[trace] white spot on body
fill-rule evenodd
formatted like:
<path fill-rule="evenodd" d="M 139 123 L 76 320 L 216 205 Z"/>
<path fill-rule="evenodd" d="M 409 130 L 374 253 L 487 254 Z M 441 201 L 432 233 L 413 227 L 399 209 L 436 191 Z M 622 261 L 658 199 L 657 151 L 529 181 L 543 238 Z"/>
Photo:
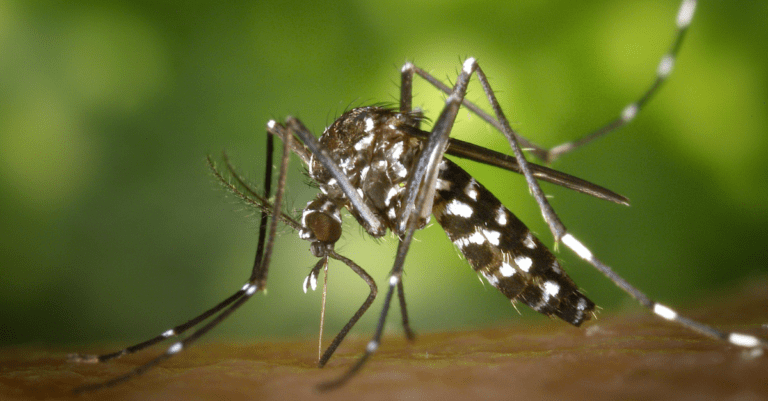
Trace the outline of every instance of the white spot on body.
<path fill-rule="evenodd" d="M 560 274 L 563 272 L 557 261 L 554 261 L 551 266 L 551 269 L 555 272 L 559 274 Z"/>
<path fill-rule="evenodd" d="M 523 242 L 524 246 L 525 246 L 530 249 L 534 249 L 536 246 L 532 234 L 529 232 L 528 232 Z"/>
<path fill-rule="evenodd" d="M 365 119 L 366 126 L 365 128 L 365 132 L 371 132 L 374 128 L 374 122 L 372 118 L 369 117 Z"/>
<path fill-rule="evenodd" d="M 274 129 L 274 128 L 276 124 L 275 120 L 269 120 L 267 123 L 267 127 L 270 129 Z"/>
<path fill-rule="evenodd" d="M 391 151 L 391 155 L 392 159 L 394 159 L 399 160 L 404 150 L 404 146 L 403 142 L 397 142 L 396 144 L 392 146 Z"/>
<path fill-rule="evenodd" d="M 690 23 L 693 17 L 696 6 L 696 0 L 685 0 L 682 4 L 679 10 L 676 21 L 678 28 L 683 28 L 687 27 Z"/>
<path fill-rule="evenodd" d="M 241 291 L 243 291 L 247 290 L 247 289 L 250 285 L 250 283 L 245 283 L 241 289 Z"/>
<path fill-rule="evenodd" d="M 508 222 L 507 219 L 505 207 L 502 204 L 497 210 L 496 218 L 496 222 L 501 226 L 506 226 L 507 222 Z"/>
<path fill-rule="evenodd" d="M 398 284 L 399 280 L 399 279 L 397 276 L 393 275 L 394 276 L 390 276 L 389 282 L 390 286 L 394 286 Z"/>
<path fill-rule="evenodd" d="M 478 194 L 478 192 L 476 188 L 477 184 L 473 177 L 470 181 L 465 188 L 464 191 L 467 196 L 473 200 L 477 200 Z"/>
<path fill-rule="evenodd" d="M 401 72 L 405 72 L 411 70 L 413 70 L 414 66 L 411 62 L 406 62 L 403 66 L 401 70 Z"/>
<path fill-rule="evenodd" d="M 302 226 L 306 227 L 307 226 L 306 221 L 307 216 L 308 216 L 313 213 L 316 213 L 316 211 L 312 209 L 308 209 L 306 207 L 303 211 L 302 216 L 302 221 L 301 219 L 302 225 Z M 242 288 L 245 289 L 245 287 L 249 285 L 250 284 L 245 284 L 247 285 Z M 308 205 L 312 203 L 312 201 L 311 200 L 308 204 Z"/>
<path fill-rule="evenodd" d="M 514 261 L 521 270 L 528 273 L 533 263 L 532 259 L 530 257 L 524 256 L 518 256 L 516 257 L 515 257 Z"/>
<path fill-rule="evenodd" d="M 656 303 L 653 308 L 653 312 L 659 316 L 667 320 L 673 320 L 677 318 L 677 313 L 668 307 L 658 303 Z"/>
<path fill-rule="evenodd" d="M 484 229 L 481 231 L 488 241 L 490 243 L 495 246 L 498 246 L 500 242 L 500 237 L 501 233 L 497 231 Z"/>
<path fill-rule="evenodd" d="M 169 348 L 166 353 L 170 355 L 171 355 L 175 354 L 179 352 L 183 349 L 183 345 L 181 342 L 177 342 L 170 347 Z"/>
<path fill-rule="evenodd" d="M 351 158 L 342 159 L 340 162 L 339 167 L 340 167 L 344 170 L 345 174 L 349 168 L 349 165 L 351 161 L 352 163 L 352 158 L 350 157 Z"/>
<path fill-rule="evenodd" d="M 466 239 L 471 243 L 474 243 L 479 245 L 483 244 L 486 240 L 486 238 L 481 232 L 477 231 L 476 231 Z"/>
<path fill-rule="evenodd" d="M 580 298 L 577 304 L 577 310 L 579 311 L 583 311 L 585 310 L 587 306 L 587 302 L 585 298 Z"/>
<path fill-rule="evenodd" d="M 446 205 L 446 213 L 453 215 L 462 217 L 467 218 L 471 217 L 473 213 L 473 210 L 471 206 L 455 199 Z"/>
<path fill-rule="evenodd" d="M 548 281 L 544 283 L 543 288 L 543 293 L 546 300 L 550 299 L 549 298 L 557 296 L 560 290 L 560 285 L 552 281 Z"/>
<path fill-rule="evenodd" d="M 172 329 L 170 329 L 162 333 L 162 336 L 166 338 L 173 336 L 176 334 L 174 330 Z"/>
<path fill-rule="evenodd" d="M 634 103 L 631 104 L 625 107 L 621 114 L 621 118 L 624 123 L 627 123 L 634 119 L 637 114 L 638 110 L 638 106 Z"/>
<path fill-rule="evenodd" d="M 390 208 L 388 211 L 387 216 L 392 220 L 396 219 L 396 212 L 395 208 Z"/>
<path fill-rule="evenodd" d="M 593 260 L 593 254 L 585 246 L 569 233 L 562 237 L 562 242 L 574 251 L 577 255 L 586 260 Z"/>
<path fill-rule="evenodd" d="M 362 190 L 363 189 L 357 188 L 357 190 L 356 190 L 361 199 L 364 198 L 364 194 Z"/>
<path fill-rule="evenodd" d="M 440 179 L 438 178 L 436 182 L 436 189 L 442 191 L 446 191 L 450 190 L 451 186 L 451 182 L 446 180 Z"/>
<path fill-rule="evenodd" d="M 397 195 L 399 191 L 398 190 L 396 187 L 391 187 L 388 192 L 386 197 L 384 203 L 386 206 L 389 206 L 393 197 Z"/>
<path fill-rule="evenodd" d="M 374 134 L 369 134 L 364 137 L 357 142 L 354 146 L 355 150 L 360 151 L 363 149 L 368 148 L 371 144 L 374 138 Z M 372 124 L 372 120 L 369 119 L 371 122 Z"/>
<path fill-rule="evenodd" d="M 729 338 L 728 336 L 728 341 L 735 345 L 743 347 L 757 347 L 760 343 L 759 338 L 749 335 L 737 333 L 730 333 Z"/>
<path fill-rule="evenodd" d="M 489 283 L 490 284 L 495 287 L 497 286 L 499 281 L 498 280 L 494 275 L 483 272 L 481 272 L 481 273 Z"/>
<path fill-rule="evenodd" d="M 463 69 L 464 73 L 468 74 L 472 73 L 475 67 L 476 63 L 476 62 L 475 58 L 471 57 L 467 58 L 463 64 Z"/>
<path fill-rule="evenodd" d="M 657 73 L 660 78 L 664 78 L 668 76 L 671 72 L 674 66 L 674 57 L 668 54 L 663 56 L 659 64 L 657 69 Z"/>
<path fill-rule="evenodd" d="M 516 272 L 515 268 L 507 262 L 503 262 L 500 268 L 499 267 L 499 272 L 505 277 L 512 277 Z"/>
<path fill-rule="evenodd" d="M 478 245 L 482 245 L 487 239 L 485 235 L 477 230 L 467 237 L 459 238 L 452 242 L 460 248 L 467 247 L 471 242 Z"/>

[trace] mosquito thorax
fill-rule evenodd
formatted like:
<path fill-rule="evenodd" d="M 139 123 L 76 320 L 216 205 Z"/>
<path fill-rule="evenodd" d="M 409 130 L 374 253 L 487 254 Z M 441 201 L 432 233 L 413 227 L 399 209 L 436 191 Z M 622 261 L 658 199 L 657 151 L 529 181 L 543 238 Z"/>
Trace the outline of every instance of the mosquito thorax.
<path fill-rule="evenodd" d="M 385 234 L 387 228 L 393 229 L 409 172 L 421 149 L 421 141 L 405 132 L 409 130 L 418 129 L 421 118 L 421 112 L 403 113 L 382 107 L 371 106 L 352 109 L 341 116 L 324 131 L 318 142 L 328 150 L 332 157 L 366 204 L 372 210 L 384 229 L 377 231 L 366 229 L 369 234 L 375 237 L 379 237 Z M 350 204 L 337 182 L 314 156 L 310 162 L 309 171 L 310 177 L 317 183 L 321 193 L 315 201 L 328 201 L 340 207 L 347 207 L 351 214 L 365 227 L 364 222 Z"/>

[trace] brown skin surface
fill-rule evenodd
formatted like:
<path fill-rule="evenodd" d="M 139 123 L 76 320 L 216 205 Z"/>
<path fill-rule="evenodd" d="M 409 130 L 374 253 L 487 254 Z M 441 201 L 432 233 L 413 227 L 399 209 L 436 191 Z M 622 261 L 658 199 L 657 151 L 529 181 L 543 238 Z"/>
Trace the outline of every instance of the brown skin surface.
<path fill-rule="evenodd" d="M 279 399 L 294 400 L 335 399 L 378 400 L 514 399 L 523 400 L 553 399 L 602 400 L 627 399 L 660 399 L 681 400 L 720 399 L 757 400 L 768 399 L 768 355 L 749 357 L 747 352 L 725 343 L 709 340 L 642 312 L 610 316 L 606 314 L 578 329 L 557 321 L 531 327 L 507 327 L 461 332 L 421 334 L 412 345 L 395 334 L 386 336 L 382 345 L 361 374 L 344 387 L 330 394 L 317 393 L 314 386 L 341 373 L 354 362 L 364 348 L 368 339 L 360 334 L 346 341 L 324 369 L 315 368 L 316 340 L 246 344 L 214 342 L 193 347 L 140 377 L 112 388 L 75 397 L 69 393 L 72 388 L 114 377 L 148 360 L 153 352 L 141 353 L 103 364 L 81 364 L 66 362 L 66 353 L 33 346 L 0 350 L 0 399 L 63 399 L 158 400 L 190 399 L 239 400 Z M 705 302 L 695 308 L 688 308 L 689 314 L 724 328 L 768 337 L 768 294 L 768 285 L 763 281 L 739 291 L 739 295 Z"/>

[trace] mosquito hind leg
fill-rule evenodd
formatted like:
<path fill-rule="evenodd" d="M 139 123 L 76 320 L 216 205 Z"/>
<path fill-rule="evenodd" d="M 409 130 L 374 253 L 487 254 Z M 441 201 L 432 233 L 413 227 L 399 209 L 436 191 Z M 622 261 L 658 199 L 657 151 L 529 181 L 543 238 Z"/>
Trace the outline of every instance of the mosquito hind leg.
<path fill-rule="evenodd" d="M 220 323 L 251 298 L 253 294 L 265 287 L 266 283 L 267 272 L 271 258 L 277 227 L 278 218 L 273 218 L 269 225 L 269 235 L 266 235 L 266 226 L 269 220 L 261 218 L 259 233 L 256 262 L 248 282 L 237 292 L 211 309 L 186 323 L 164 332 L 161 335 L 118 352 L 101 356 L 75 355 L 70 357 L 71 361 L 88 362 L 101 362 L 146 348 L 167 338 L 174 337 L 195 326 L 211 316 L 210 321 L 185 338 L 173 344 L 162 354 L 125 374 L 103 382 L 78 387 L 72 392 L 80 393 L 92 391 L 112 386 L 129 380 L 144 373 L 151 368 L 181 352 Z M 272 212 L 272 216 L 280 216 L 282 200 L 285 188 L 287 166 L 289 158 L 291 137 L 284 144 L 277 189 Z M 267 169 L 265 180 L 271 181 L 271 169 Z M 269 144 L 273 139 L 268 139 L 267 150 L 271 153 L 273 145 Z M 271 188 L 271 182 L 266 182 L 265 188 Z M 265 197 L 269 198 L 269 193 L 265 193 Z M 269 155 L 268 160 L 272 161 Z"/>

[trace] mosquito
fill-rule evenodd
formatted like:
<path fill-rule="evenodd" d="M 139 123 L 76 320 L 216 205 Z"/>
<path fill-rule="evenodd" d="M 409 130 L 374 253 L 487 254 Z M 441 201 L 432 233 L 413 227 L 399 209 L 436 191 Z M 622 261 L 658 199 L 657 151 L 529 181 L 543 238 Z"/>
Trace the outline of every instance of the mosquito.
<path fill-rule="evenodd" d="M 163 354 L 120 377 L 79 388 L 75 391 L 88 391 L 119 384 L 180 353 L 250 299 L 256 292 L 265 290 L 278 221 L 298 231 L 300 238 L 310 242 L 310 252 L 319 259 L 304 282 L 304 289 L 316 288 L 319 272 L 333 259 L 345 264 L 370 286 L 369 296 L 322 354 L 317 365 L 324 366 L 361 316 L 367 311 L 379 291 L 373 278 L 352 260 L 334 251 L 342 232 L 341 209 L 346 209 L 370 236 L 379 238 L 391 231 L 399 240 L 378 324 L 361 357 L 341 375 L 318 386 L 322 391 L 339 387 L 355 376 L 380 346 L 385 321 L 396 292 L 404 330 L 409 339 L 415 338 L 408 319 L 402 273 L 413 237 L 433 216 L 473 269 L 514 303 L 520 302 L 539 312 L 577 326 L 592 318 L 595 307 L 563 269 L 548 248 L 482 184 L 444 155 L 469 159 L 522 174 L 554 238 L 607 277 L 652 313 L 703 335 L 760 353 L 768 346 L 765 340 L 745 333 L 725 332 L 683 316 L 667 306 L 654 301 L 613 271 L 567 229 L 549 203 L 538 182 L 545 181 L 615 203 L 627 205 L 628 199 L 600 186 L 528 161 L 522 150 L 547 163 L 631 122 L 672 72 L 680 46 L 694 15 L 696 0 L 683 0 L 676 18 L 676 33 L 670 50 L 661 58 L 654 82 L 640 98 L 626 106 L 615 120 L 578 140 L 545 150 L 513 131 L 478 61 L 467 57 L 453 86 L 449 87 L 409 61 L 401 69 L 400 101 L 398 109 L 376 106 L 352 108 L 326 128 L 319 140 L 297 119 L 289 116 L 282 122 L 267 122 L 267 166 L 273 166 L 273 137 L 284 142 L 275 194 L 271 196 L 271 175 L 268 168 L 261 195 L 246 183 L 225 157 L 230 182 L 209 157 L 209 164 L 214 174 L 228 190 L 262 211 L 256 256 L 251 275 L 242 288 L 206 312 L 151 339 L 116 352 L 102 355 L 71 355 L 72 361 L 102 363 L 181 335 L 206 320 L 211 319 L 188 336 L 172 344 Z M 510 156 L 449 137 L 458 112 L 463 106 L 505 135 L 514 155 Z M 321 193 L 304 208 L 299 220 L 281 210 L 290 152 L 299 156 Z M 412 108 L 412 88 L 414 75 L 423 79 L 448 96 L 430 131 L 422 130 L 423 113 Z M 478 79 L 493 111 L 490 115 L 464 97 L 472 75 Z"/>

